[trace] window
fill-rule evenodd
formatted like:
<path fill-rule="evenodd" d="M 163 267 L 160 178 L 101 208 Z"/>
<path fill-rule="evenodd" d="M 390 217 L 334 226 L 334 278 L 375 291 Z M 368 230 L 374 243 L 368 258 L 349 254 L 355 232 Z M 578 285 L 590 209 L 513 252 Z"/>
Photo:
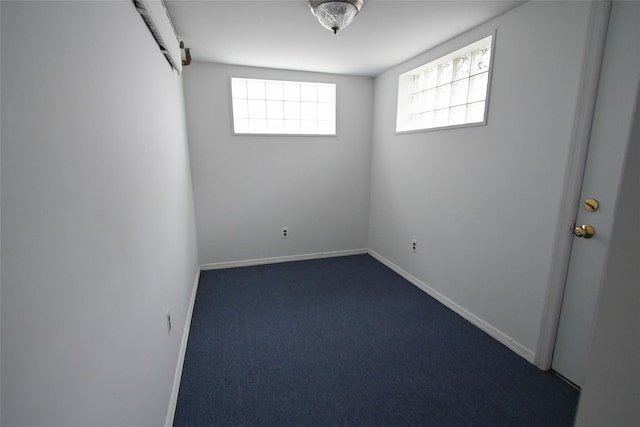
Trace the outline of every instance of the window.
<path fill-rule="evenodd" d="M 332 83 L 322 83 L 264 80 L 241 78 L 231 78 L 232 107 L 233 115 L 233 134 L 284 134 L 307 135 L 336 135 L 336 85 Z"/>
<path fill-rule="evenodd" d="M 492 46 L 493 36 L 489 36 L 454 52 L 399 76 L 397 110 L 396 132 L 403 132 L 475 124 L 475 125 L 486 124 L 486 118 Z"/>

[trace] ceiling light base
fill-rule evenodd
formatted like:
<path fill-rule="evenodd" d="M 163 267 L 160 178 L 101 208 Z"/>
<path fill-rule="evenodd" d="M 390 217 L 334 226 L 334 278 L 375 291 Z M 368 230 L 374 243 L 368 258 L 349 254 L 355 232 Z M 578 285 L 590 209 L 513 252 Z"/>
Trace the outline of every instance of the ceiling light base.
<path fill-rule="evenodd" d="M 338 30 L 342 29 L 349 25 L 360 11 L 364 3 L 364 0 L 309 0 L 309 6 L 312 12 L 317 18 L 322 26 L 332 31 L 336 34 Z"/>

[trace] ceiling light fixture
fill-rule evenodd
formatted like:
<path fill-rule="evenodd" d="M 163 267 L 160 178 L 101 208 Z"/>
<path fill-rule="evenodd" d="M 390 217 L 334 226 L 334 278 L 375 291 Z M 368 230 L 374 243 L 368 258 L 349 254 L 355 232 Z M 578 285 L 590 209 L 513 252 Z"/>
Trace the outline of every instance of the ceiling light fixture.
<path fill-rule="evenodd" d="M 322 26 L 332 31 L 336 34 L 338 30 L 340 30 L 348 26 L 359 12 L 363 6 L 364 0 L 309 0 L 309 6 L 313 14 L 315 15 Z"/>

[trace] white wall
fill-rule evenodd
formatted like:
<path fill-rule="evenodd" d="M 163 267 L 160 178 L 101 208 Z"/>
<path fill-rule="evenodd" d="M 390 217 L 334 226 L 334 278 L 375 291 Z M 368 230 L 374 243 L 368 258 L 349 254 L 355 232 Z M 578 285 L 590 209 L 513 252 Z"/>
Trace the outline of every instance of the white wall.
<path fill-rule="evenodd" d="M 537 342 L 551 262 L 555 228 L 561 203 L 562 185 L 570 143 L 590 7 L 587 2 L 529 2 L 435 49 L 383 73 L 375 79 L 375 91 L 369 248 L 448 300 L 462 312 L 469 313 L 524 357 L 532 360 Z M 497 27 L 488 121 L 486 126 L 395 135 L 395 113 L 398 75 L 479 38 Z M 410 248 L 412 238 L 418 239 L 418 252 L 413 254 Z"/>
<path fill-rule="evenodd" d="M 373 79 L 369 78 L 243 67 L 197 62 L 184 72 L 186 107 L 194 192 L 200 264 L 210 264 L 367 248 L 367 224 L 369 204 L 370 152 L 371 142 L 371 114 Z M 337 137 L 295 136 L 232 136 L 229 85 L 229 76 L 301 81 L 333 82 L 337 83 Z M 289 238 L 280 237 L 283 225 L 289 227 Z"/>
<path fill-rule="evenodd" d="M 173 73 L 131 2 L 2 2 L 2 11 L 2 349 L 2 426 L 82 425 L 159 426 L 165 423 L 186 317 L 197 268 L 197 251 L 181 78 Z M 167 335 L 165 311 L 172 311 L 173 333 Z"/>
<path fill-rule="evenodd" d="M 631 117 L 632 123 L 624 173 L 617 203 L 616 212 L 598 308 L 596 314 L 587 366 L 585 386 L 582 391 L 576 421 L 576 426 L 617 426 L 624 427 L 640 424 L 640 312 L 638 308 L 640 300 L 640 288 L 637 281 L 640 276 L 640 230 L 637 223 L 640 201 L 637 196 L 640 185 L 640 73 L 635 65 L 635 114 Z M 637 43 L 640 32 L 638 25 L 640 18 L 640 3 L 615 2 L 612 11 L 611 25 L 617 25 L 616 39 L 622 40 L 619 53 L 624 53 L 637 60 L 640 56 L 640 48 Z M 628 111 L 621 111 L 624 118 Z"/>

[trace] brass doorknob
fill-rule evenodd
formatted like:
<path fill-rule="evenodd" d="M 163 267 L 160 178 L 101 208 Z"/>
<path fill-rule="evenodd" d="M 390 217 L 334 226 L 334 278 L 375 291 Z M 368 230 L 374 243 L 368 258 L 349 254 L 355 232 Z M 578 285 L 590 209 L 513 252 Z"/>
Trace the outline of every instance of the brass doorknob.
<path fill-rule="evenodd" d="M 595 235 L 595 231 L 594 227 L 588 224 L 584 224 L 580 226 L 576 226 L 574 230 L 574 235 L 578 237 L 582 237 L 587 239 L 592 237 Z"/>

